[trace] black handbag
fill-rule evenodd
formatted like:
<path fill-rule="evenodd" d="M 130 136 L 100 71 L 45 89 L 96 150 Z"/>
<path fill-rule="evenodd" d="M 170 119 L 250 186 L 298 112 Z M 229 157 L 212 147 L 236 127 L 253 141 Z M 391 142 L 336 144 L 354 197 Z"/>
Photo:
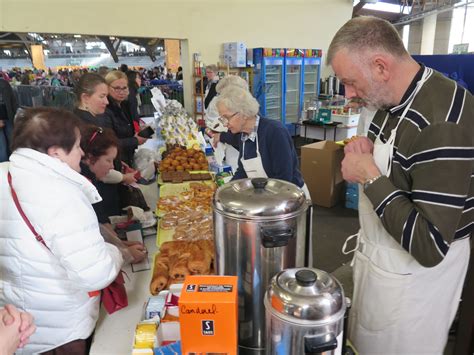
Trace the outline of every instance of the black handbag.
<path fill-rule="evenodd" d="M 150 209 L 146 202 L 146 201 L 142 192 L 140 189 L 129 185 L 125 185 L 121 184 L 119 189 L 121 204 L 122 208 L 129 206 L 135 206 L 140 208 L 145 211 L 149 211 Z"/>

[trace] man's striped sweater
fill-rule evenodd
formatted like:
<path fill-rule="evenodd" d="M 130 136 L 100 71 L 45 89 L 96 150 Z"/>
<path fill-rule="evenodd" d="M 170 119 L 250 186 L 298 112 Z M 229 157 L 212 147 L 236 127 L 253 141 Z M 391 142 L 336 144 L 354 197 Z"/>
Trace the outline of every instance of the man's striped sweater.
<path fill-rule="evenodd" d="M 457 240 L 471 237 L 474 229 L 474 98 L 469 92 L 441 74 L 428 68 L 431 74 L 415 98 L 405 117 L 399 126 L 396 135 L 392 167 L 390 176 L 380 178 L 368 187 L 365 192 L 386 229 L 392 236 L 406 250 L 423 266 L 432 267 L 441 262 L 448 251 L 451 243 Z M 378 111 L 369 128 L 368 137 L 374 142 L 388 112 L 389 118 L 379 138 L 384 142 L 390 136 L 411 97 L 424 68 L 422 67 L 405 94 L 401 104 L 386 111 Z"/>

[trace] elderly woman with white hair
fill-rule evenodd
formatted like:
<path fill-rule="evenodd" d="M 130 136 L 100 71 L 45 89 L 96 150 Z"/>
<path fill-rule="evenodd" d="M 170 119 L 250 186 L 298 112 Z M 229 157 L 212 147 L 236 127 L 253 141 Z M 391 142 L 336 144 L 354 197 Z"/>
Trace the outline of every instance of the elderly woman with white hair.
<path fill-rule="evenodd" d="M 239 135 L 239 157 L 238 168 L 232 180 L 247 178 L 266 177 L 284 180 L 293 183 L 304 190 L 307 198 L 310 198 L 309 192 L 304 182 L 299 166 L 297 155 L 290 134 L 281 122 L 258 116 L 259 106 L 257 101 L 247 90 L 233 86 L 225 89 L 217 98 L 216 104 L 221 118 L 231 133 Z"/>
<path fill-rule="evenodd" d="M 233 86 L 248 90 L 248 84 L 246 80 L 236 75 L 228 75 L 217 82 L 216 89 L 217 95 L 212 100 L 206 110 L 205 121 L 208 128 L 207 133 L 209 136 L 213 138 L 213 146 L 216 148 L 216 156 L 220 155 L 217 152 L 220 149 L 225 158 L 225 163 L 231 166 L 233 171 L 236 171 L 238 166 L 239 146 L 240 135 L 228 132 L 227 126 L 226 128 L 221 119 L 216 105 L 216 101 L 219 94 L 227 88 Z M 218 145 L 219 142 L 224 145 Z"/>
<path fill-rule="evenodd" d="M 235 86 L 247 90 L 249 89 L 247 81 L 239 76 L 235 75 L 228 75 L 219 80 L 216 86 L 216 91 L 217 95 L 213 97 L 213 98 L 207 107 L 205 120 L 206 122 L 206 126 L 213 131 L 220 132 L 227 132 L 227 128 L 223 126 L 222 122 L 218 119 L 221 119 L 216 106 L 216 101 L 218 96 L 222 91 L 228 87 Z"/>

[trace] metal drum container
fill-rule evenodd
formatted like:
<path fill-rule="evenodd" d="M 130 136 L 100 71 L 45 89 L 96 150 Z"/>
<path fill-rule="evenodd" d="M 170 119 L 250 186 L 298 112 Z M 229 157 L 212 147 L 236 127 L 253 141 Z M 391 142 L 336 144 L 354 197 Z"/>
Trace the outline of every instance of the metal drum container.
<path fill-rule="evenodd" d="M 294 184 L 281 180 L 262 178 L 236 180 L 221 186 L 215 193 L 213 204 L 216 257 L 216 270 L 219 275 L 238 275 L 239 311 L 239 354 L 263 354 L 265 349 L 265 311 L 263 303 L 264 294 L 273 276 L 285 269 L 307 265 L 309 252 L 306 247 L 311 234 L 310 222 L 311 202 L 306 200 L 304 192 Z"/>
<path fill-rule="evenodd" d="M 266 354 L 293 355 L 311 354 L 315 355 L 319 354 L 330 355 L 334 354 L 341 355 L 344 347 L 344 326 L 347 303 L 342 287 L 336 279 L 324 271 L 311 268 L 304 268 L 300 269 L 290 269 L 280 272 L 273 278 L 265 296 L 267 335 L 267 343 Z"/>

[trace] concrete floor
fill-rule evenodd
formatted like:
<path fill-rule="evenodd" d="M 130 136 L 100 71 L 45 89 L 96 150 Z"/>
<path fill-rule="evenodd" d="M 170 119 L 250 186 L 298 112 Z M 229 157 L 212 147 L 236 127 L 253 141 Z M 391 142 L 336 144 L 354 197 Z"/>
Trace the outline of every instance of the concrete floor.
<path fill-rule="evenodd" d="M 344 243 L 347 237 L 357 232 L 359 228 L 358 214 L 356 210 L 348 209 L 344 207 L 344 203 L 343 202 L 331 208 L 320 207 L 315 205 L 313 213 L 313 266 L 317 268 L 333 274 L 341 283 L 346 296 L 351 297 L 353 292 L 352 274 L 350 264 L 353 254 L 344 255 L 341 250 Z"/>

